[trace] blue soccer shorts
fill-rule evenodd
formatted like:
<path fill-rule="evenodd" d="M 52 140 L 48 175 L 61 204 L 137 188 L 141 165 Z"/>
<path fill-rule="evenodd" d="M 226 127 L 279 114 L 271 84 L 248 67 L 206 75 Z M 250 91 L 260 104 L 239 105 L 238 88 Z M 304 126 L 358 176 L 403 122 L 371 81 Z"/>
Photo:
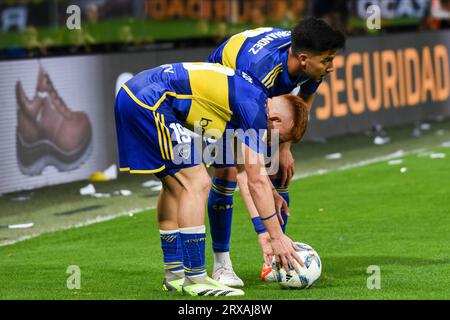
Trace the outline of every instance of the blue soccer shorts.
<path fill-rule="evenodd" d="M 120 171 L 126 171 L 131 173 L 154 174 L 159 178 L 174 174 L 180 170 L 201 164 L 201 157 L 195 156 L 194 137 L 187 131 L 176 117 L 169 98 L 160 103 L 157 108 L 151 107 L 156 104 L 160 97 L 160 92 L 155 92 L 154 97 L 147 90 L 145 98 L 126 91 L 122 86 L 116 98 L 115 109 L 115 118 L 119 157 Z"/>

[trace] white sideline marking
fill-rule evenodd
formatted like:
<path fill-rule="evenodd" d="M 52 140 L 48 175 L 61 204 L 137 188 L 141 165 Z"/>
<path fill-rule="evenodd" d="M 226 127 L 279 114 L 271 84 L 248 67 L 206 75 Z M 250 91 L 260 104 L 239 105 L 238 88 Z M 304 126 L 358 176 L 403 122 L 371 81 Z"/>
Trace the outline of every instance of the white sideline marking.
<path fill-rule="evenodd" d="M 55 228 L 17 238 L 13 240 L 5 240 L 0 242 L 0 247 L 10 245 L 39 236 L 43 234 L 56 232 L 74 228 L 78 228 L 111 220 L 120 217 L 137 213 L 155 208 L 155 206 L 142 208 L 137 208 L 127 211 L 105 216 L 99 216 L 94 219 L 90 219 L 86 221 L 58 228 Z M 335 171 L 342 171 L 354 168 L 360 167 L 379 162 L 390 160 L 394 158 L 398 158 L 400 156 L 404 156 L 416 153 L 423 152 L 423 148 L 417 149 L 406 152 L 400 151 L 384 156 L 368 159 L 353 163 L 350 163 L 337 168 L 328 170 L 320 169 L 316 171 L 305 174 L 295 175 L 292 180 L 298 180 L 313 176 L 321 175 Z"/>
<path fill-rule="evenodd" d="M 28 235 L 23 236 L 16 239 L 10 240 L 5 240 L 0 242 L 0 247 L 10 245 L 39 236 L 43 234 L 56 232 L 74 228 L 79 228 L 87 226 L 94 224 L 111 220 L 120 217 L 130 215 L 128 216 L 132 216 L 136 213 L 156 208 L 154 207 L 148 207 L 144 208 L 137 208 L 127 211 L 122 212 L 115 214 L 103 216 L 98 216 L 93 219 L 89 219 L 85 221 L 74 224 L 46 230 Z"/>

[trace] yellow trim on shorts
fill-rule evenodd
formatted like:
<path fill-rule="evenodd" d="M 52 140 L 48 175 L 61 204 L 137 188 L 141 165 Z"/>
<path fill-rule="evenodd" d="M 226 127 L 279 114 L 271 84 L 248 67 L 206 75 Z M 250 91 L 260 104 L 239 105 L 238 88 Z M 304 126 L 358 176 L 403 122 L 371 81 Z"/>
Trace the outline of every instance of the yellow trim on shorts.
<path fill-rule="evenodd" d="M 155 124 L 157 129 L 158 137 L 158 141 L 162 158 L 165 160 L 167 160 L 166 156 L 164 152 L 163 146 L 163 142 L 162 142 L 164 138 L 160 127 L 161 123 L 160 118 L 160 114 L 156 112 L 153 112 L 153 114 L 155 118 Z"/>
<path fill-rule="evenodd" d="M 149 170 L 133 170 L 129 168 L 120 168 L 120 171 L 123 172 L 128 172 L 132 174 L 151 174 L 160 172 L 166 169 L 165 165 L 163 165 L 163 166 L 157 169 Z"/>

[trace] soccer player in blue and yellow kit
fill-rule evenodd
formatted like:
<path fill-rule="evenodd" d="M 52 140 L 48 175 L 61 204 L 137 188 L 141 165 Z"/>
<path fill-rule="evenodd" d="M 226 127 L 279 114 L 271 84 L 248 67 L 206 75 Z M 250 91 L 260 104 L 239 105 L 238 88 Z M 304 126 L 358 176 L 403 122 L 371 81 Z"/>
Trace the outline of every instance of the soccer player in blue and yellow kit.
<path fill-rule="evenodd" d="M 341 32 L 334 30 L 323 21 L 315 18 L 306 18 L 298 23 L 292 31 L 270 28 L 260 28 L 243 32 L 235 35 L 226 41 L 209 57 L 208 62 L 219 63 L 228 67 L 241 70 L 253 77 L 256 84 L 270 97 L 286 94 L 299 87 L 298 95 L 305 101 L 310 111 L 313 102 L 315 93 L 324 76 L 333 71 L 333 59 L 339 49 L 345 47 L 345 37 Z M 213 183 L 208 200 L 208 211 L 214 256 L 214 267 L 213 278 L 222 283 L 232 286 L 242 286 L 243 282 L 234 272 L 229 254 L 230 248 L 231 225 L 233 208 L 233 195 L 238 181 L 246 181 L 245 174 L 237 175 L 237 170 L 231 165 L 214 165 L 214 176 Z M 290 143 L 283 143 L 280 147 L 279 159 L 280 169 L 277 175 L 271 177 L 273 184 L 283 198 L 289 203 L 289 192 L 287 186 L 294 173 L 294 162 L 290 149 Z M 260 219 L 253 210 L 254 206 L 246 195 L 245 184 L 239 186 L 252 219 L 261 247 L 267 242 L 267 233 Z M 261 276 L 262 280 L 273 280 L 270 265 L 264 264 Z M 283 232 L 285 232 L 289 212 L 283 212 Z"/>
<path fill-rule="evenodd" d="M 270 184 L 264 164 L 259 156 L 274 145 L 273 131 L 278 132 L 280 142 L 297 141 L 304 135 L 308 118 L 307 107 L 300 98 L 288 95 L 268 99 L 265 92 L 252 84 L 253 80 L 246 74 L 218 64 L 198 63 L 180 63 L 165 65 L 139 73 L 124 84 L 117 95 L 115 109 L 116 130 L 118 143 L 120 170 L 132 173 L 155 174 L 162 182 L 163 186 L 158 200 L 157 211 L 165 270 L 163 290 L 182 292 L 189 295 L 222 296 L 244 295 L 244 291 L 220 284 L 207 276 L 205 261 L 205 207 L 211 182 L 201 159 L 195 159 L 196 150 L 192 148 L 193 135 L 189 133 L 188 129 L 207 139 L 219 139 L 225 130 L 239 130 L 232 135 L 239 143 L 244 162 L 238 163 L 239 170 L 247 173 L 249 191 L 270 238 L 270 243 L 265 254 L 273 256 L 288 270 L 288 264 L 294 265 L 294 260 L 303 263 L 295 253 L 296 245 L 282 232 L 276 208 L 277 194 Z M 263 135 L 255 134 L 262 129 Z"/>

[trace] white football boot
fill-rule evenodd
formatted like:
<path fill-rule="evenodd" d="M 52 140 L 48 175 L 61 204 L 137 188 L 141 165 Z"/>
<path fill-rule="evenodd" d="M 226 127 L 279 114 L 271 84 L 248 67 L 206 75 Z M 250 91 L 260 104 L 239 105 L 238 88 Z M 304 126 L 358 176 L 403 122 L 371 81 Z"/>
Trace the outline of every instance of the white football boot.
<path fill-rule="evenodd" d="M 212 274 L 212 278 L 223 285 L 233 287 L 243 287 L 244 285 L 243 281 L 237 276 L 232 267 L 233 266 L 226 266 L 218 264 L 219 265 L 215 265 L 214 270 Z"/>

